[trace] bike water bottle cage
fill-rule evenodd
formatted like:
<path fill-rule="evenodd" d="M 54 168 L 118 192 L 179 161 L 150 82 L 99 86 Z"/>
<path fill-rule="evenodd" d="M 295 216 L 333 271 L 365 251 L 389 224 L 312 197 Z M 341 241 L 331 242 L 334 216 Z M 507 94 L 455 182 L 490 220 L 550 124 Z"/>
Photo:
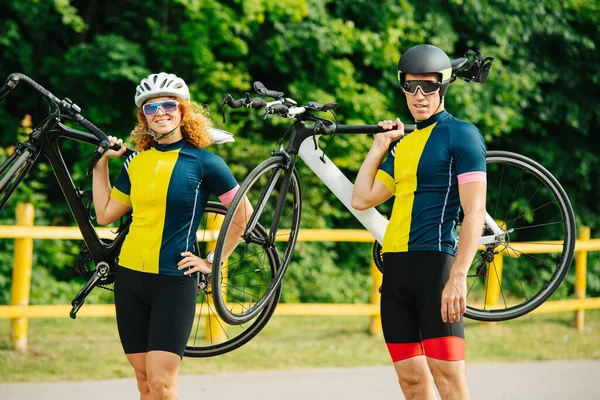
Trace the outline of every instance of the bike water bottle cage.
<path fill-rule="evenodd" d="M 411 95 L 415 95 L 420 87 L 423 94 L 426 95 L 432 94 L 440 91 L 442 84 L 441 82 L 430 81 L 426 80 L 411 80 L 407 81 L 403 81 L 401 84 L 401 87 L 404 93 L 407 93 Z"/>

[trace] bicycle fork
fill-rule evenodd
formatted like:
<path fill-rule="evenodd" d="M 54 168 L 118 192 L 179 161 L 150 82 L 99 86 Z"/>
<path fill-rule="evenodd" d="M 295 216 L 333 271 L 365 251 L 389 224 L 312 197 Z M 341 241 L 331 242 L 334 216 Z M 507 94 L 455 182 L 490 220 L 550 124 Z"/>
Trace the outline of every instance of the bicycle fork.
<path fill-rule="evenodd" d="M 260 241 L 261 246 L 268 242 L 268 245 L 273 245 L 276 239 L 279 222 L 283 211 L 284 203 L 286 199 L 288 189 L 291 182 L 293 171 L 293 160 L 291 160 L 284 175 L 269 232 L 269 236 L 267 242 L 263 240 Z M 270 175 L 266 188 L 262 193 L 257 205 L 250 218 L 243 236 L 247 242 L 252 236 L 252 232 L 254 232 L 259 218 L 262 214 L 267 202 L 277 183 L 283 170 L 278 168 Z"/>

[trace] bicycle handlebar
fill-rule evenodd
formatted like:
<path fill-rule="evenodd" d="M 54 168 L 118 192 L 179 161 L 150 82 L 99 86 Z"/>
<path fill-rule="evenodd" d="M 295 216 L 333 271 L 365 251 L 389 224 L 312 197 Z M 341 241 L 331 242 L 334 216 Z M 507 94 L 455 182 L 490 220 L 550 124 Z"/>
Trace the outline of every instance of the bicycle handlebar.
<path fill-rule="evenodd" d="M 8 94 L 11 91 L 22 81 L 34 89 L 45 98 L 57 106 L 60 111 L 66 114 L 76 122 L 98 138 L 100 142 L 94 154 L 88 162 L 88 175 L 90 175 L 93 168 L 98 161 L 109 147 L 109 140 L 106 134 L 99 128 L 80 114 L 81 108 L 74 103 L 69 98 L 60 99 L 35 81 L 24 74 L 18 73 L 12 73 L 6 80 L 0 90 L 0 101 L 4 99 Z"/>
<path fill-rule="evenodd" d="M 297 102 L 292 99 L 283 97 L 284 93 L 267 89 L 261 82 L 257 81 L 253 85 L 254 89 L 258 94 L 275 98 L 275 101 L 268 103 L 259 98 L 250 98 L 249 93 L 246 93 L 246 97 L 241 99 L 235 100 L 230 94 L 226 94 L 222 102 L 221 109 L 223 117 L 223 122 L 225 122 L 224 106 L 227 104 L 232 108 L 261 108 L 266 107 L 265 119 L 270 114 L 278 114 L 284 117 L 291 118 L 297 118 L 308 111 L 306 120 L 315 121 L 314 132 L 318 134 L 349 133 L 364 134 L 373 134 L 385 132 L 382 128 L 377 125 L 340 125 L 328 120 L 314 116 L 311 111 L 330 111 L 338 108 L 338 104 L 333 102 L 322 104 L 313 101 L 309 101 L 305 106 L 297 106 Z M 416 129 L 416 125 L 412 124 L 405 124 L 404 129 L 405 133 L 409 133 Z"/>
<path fill-rule="evenodd" d="M 58 98 L 52 93 L 32 79 L 25 75 L 20 73 L 12 73 L 7 79 L 0 90 L 0 100 L 3 100 L 9 92 L 17 86 L 20 81 L 24 82 L 34 89 L 46 99 L 57 105 L 61 111 L 67 113 L 76 122 L 88 130 L 101 141 L 106 141 L 108 144 L 108 137 L 104 132 L 80 114 L 81 108 L 72 102 L 70 99 L 66 98 L 62 100 Z"/>

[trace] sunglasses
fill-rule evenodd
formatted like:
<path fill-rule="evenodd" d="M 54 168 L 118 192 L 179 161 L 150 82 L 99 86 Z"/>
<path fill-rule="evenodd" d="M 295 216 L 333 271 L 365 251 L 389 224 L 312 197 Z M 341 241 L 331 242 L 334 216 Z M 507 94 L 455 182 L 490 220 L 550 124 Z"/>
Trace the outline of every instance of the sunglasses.
<path fill-rule="evenodd" d="M 427 95 L 440 91 L 442 85 L 441 82 L 430 81 L 424 80 L 411 80 L 409 81 L 404 81 L 401 83 L 401 87 L 404 93 L 407 93 L 411 95 L 416 95 L 418 88 L 421 88 L 422 94 Z"/>
<path fill-rule="evenodd" d="M 150 103 L 147 103 L 143 105 L 142 109 L 145 116 L 153 116 L 157 113 L 159 108 L 161 108 L 165 114 L 177 112 L 179 103 L 175 100 L 167 100 L 163 101 Z"/>

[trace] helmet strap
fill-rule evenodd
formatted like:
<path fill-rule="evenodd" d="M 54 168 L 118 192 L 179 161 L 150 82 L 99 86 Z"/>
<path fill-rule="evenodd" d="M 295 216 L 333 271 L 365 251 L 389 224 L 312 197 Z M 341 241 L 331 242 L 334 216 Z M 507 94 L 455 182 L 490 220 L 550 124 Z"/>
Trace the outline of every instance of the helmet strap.
<path fill-rule="evenodd" d="M 163 135 L 157 135 L 152 129 L 148 128 L 147 133 L 156 141 L 162 140 L 167 138 L 173 135 L 176 131 L 179 126 L 169 132 Z"/>

